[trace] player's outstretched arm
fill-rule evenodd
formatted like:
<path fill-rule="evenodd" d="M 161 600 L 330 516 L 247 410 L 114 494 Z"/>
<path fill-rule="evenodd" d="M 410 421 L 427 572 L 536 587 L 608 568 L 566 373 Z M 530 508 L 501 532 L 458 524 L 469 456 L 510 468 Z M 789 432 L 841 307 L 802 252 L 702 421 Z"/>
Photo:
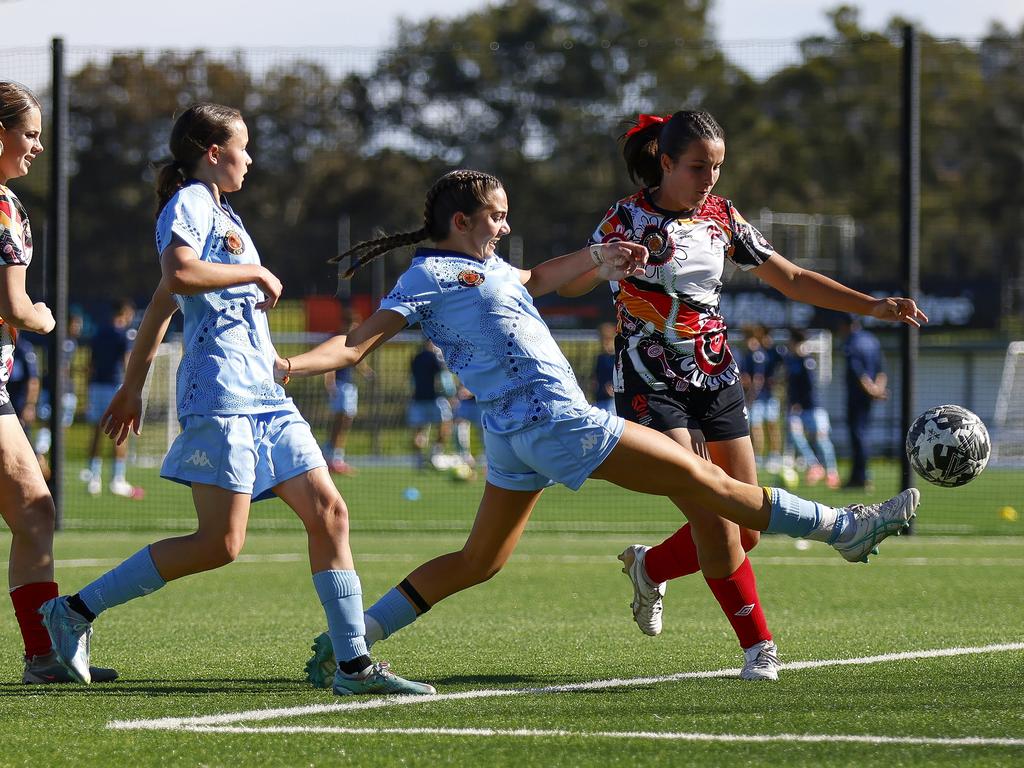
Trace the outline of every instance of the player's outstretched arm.
<path fill-rule="evenodd" d="M 161 267 L 164 280 L 170 292 L 180 295 L 192 295 L 247 284 L 256 284 L 264 294 L 265 299 L 256 305 L 257 309 L 267 310 L 275 307 L 284 289 L 280 280 L 266 268 L 258 264 L 217 264 L 201 260 L 192 248 L 175 239 L 161 254 Z"/>
<path fill-rule="evenodd" d="M 123 443 L 130 431 L 141 434 L 142 390 L 152 363 L 166 334 L 171 319 L 178 307 L 165 282 L 161 281 L 144 313 L 133 347 L 129 355 L 123 382 L 100 420 L 100 425 L 105 433 L 118 444 Z"/>
<path fill-rule="evenodd" d="M 600 281 L 617 280 L 642 271 L 649 254 L 644 246 L 629 242 L 618 241 L 591 245 L 572 253 L 549 260 L 530 270 L 521 270 L 521 280 L 531 295 L 535 297 L 563 288 L 568 285 L 580 289 L 589 282 L 591 288 Z M 563 295 L 580 295 L 586 291 L 577 290 Z"/>
<path fill-rule="evenodd" d="M 404 316 L 392 310 L 380 309 L 347 335 L 338 335 L 308 351 L 292 357 L 279 359 L 275 372 L 279 381 L 292 376 L 312 376 L 355 365 L 371 352 L 406 327 L 407 323 Z"/>
<path fill-rule="evenodd" d="M 895 297 L 879 299 L 855 290 L 812 270 L 802 269 L 775 252 L 770 258 L 754 269 L 754 273 L 765 282 L 793 300 L 835 310 L 863 315 L 894 322 L 901 322 L 917 327 L 929 319 L 911 298 Z"/>

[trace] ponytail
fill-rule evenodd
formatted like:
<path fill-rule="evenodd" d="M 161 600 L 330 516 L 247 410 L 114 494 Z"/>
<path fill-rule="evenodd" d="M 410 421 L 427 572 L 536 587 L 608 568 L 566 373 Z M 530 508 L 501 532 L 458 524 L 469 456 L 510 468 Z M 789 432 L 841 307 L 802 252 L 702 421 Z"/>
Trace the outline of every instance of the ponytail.
<path fill-rule="evenodd" d="M 621 136 L 622 150 L 628 173 L 634 183 L 647 187 L 659 186 L 662 177 L 661 154 L 676 159 L 686 151 L 690 143 L 695 140 L 725 140 L 724 130 L 709 112 L 703 111 L 681 110 L 666 118 L 659 118 L 648 115 L 640 115 L 635 125 Z"/>
<path fill-rule="evenodd" d="M 352 262 L 343 274 L 343 278 L 351 278 L 358 270 L 378 257 L 400 247 L 411 245 L 427 240 L 438 242 L 448 237 L 451 218 L 458 211 L 470 216 L 486 205 L 492 192 L 504 187 L 497 177 L 483 172 L 468 170 L 455 170 L 441 176 L 428 191 L 425 199 L 423 225 L 420 229 L 361 242 L 343 253 L 329 259 L 329 263 L 336 263 L 350 257 Z"/>

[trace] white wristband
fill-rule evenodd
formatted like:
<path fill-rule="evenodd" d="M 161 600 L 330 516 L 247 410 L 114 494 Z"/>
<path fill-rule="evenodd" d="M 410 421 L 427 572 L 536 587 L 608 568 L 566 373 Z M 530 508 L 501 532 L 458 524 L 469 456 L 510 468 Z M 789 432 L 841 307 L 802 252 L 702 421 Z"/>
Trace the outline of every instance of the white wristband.
<path fill-rule="evenodd" d="M 598 266 L 604 263 L 601 244 L 591 244 L 589 248 L 590 255 L 595 265 Z"/>

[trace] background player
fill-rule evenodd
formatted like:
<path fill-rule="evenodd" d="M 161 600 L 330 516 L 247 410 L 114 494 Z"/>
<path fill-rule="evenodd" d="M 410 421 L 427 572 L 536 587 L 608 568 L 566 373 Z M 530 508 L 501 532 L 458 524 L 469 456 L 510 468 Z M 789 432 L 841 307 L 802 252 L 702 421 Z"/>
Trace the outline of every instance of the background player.
<path fill-rule="evenodd" d="M 787 424 L 791 441 L 806 465 L 806 481 L 811 486 L 825 479 L 829 488 L 838 488 L 840 484 L 835 451 L 830 437 L 831 427 L 828 412 L 818 404 L 816 390 L 817 361 L 805 352 L 806 334 L 800 329 L 794 328 L 788 333 L 787 352 L 783 359 L 787 385 Z M 808 435 L 817 448 L 817 454 L 812 447 Z"/>

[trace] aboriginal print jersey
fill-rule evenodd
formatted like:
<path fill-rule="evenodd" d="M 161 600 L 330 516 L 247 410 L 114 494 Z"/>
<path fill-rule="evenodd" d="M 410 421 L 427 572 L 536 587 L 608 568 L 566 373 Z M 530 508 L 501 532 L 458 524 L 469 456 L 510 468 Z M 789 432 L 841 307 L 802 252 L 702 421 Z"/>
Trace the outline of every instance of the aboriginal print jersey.
<path fill-rule="evenodd" d="M 177 408 L 179 420 L 188 415 L 222 415 L 255 413 L 276 410 L 289 401 L 282 387 L 274 381 L 275 349 L 271 341 L 266 313 L 254 307 L 266 297 L 255 284 L 251 283 L 189 296 L 174 295 L 184 319 L 183 354 L 177 373 Z M 156 226 L 156 246 L 159 254 L 177 237 L 194 251 L 201 260 L 220 264 L 260 264 L 259 256 L 241 221 L 224 199 L 218 205 L 208 187 L 197 181 L 178 191 L 163 208 Z"/>
<path fill-rule="evenodd" d="M 0 185 L 0 268 L 11 266 L 28 266 L 32 258 L 32 237 L 29 219 L 25 210 L 17 196 L 5 186 Z M 0 407 L 11 401 L 5 385 L 10 378 L 14 365 L 14 350 L 17 330 L 0 319 Z"/>
<path fill-rule="evenodd" d="M 726 340 L 727 327 L 718 307 L 726 258 L 744 271 L 764 263 L 774 251 L 764 237 L 741 216 L 729 200 L 713 194 L 697 210 L 678 212 L 661 209 L 653 203 L 649 190 L 642 190 L 612 206 L 593 235 L 591 242 L 629 241 L 645 245 L 651 255 L 645 272 L 611 284 L 617 315 L 617 357 L 614 383 L 616 392 L 640 390 L 683 392 L 692 387 L 714 391 L 737 382 L 740 375 Z"/>
<path fill-rule="evenodd" d="M 399 312 L 411 324 L 419 322 L 425 335 L 440 348 L 447 366 L 476 397 L 482 410 L 485 429 L 495 433 L 510 433 L 537 426 L 568 411 L 590 408 L 572 369 L 539 314 L 516 269 L 495 255 L 482 262 L 461 253 L 420 247 L 393 290 L 383 300 L 379 308 Z"/>

